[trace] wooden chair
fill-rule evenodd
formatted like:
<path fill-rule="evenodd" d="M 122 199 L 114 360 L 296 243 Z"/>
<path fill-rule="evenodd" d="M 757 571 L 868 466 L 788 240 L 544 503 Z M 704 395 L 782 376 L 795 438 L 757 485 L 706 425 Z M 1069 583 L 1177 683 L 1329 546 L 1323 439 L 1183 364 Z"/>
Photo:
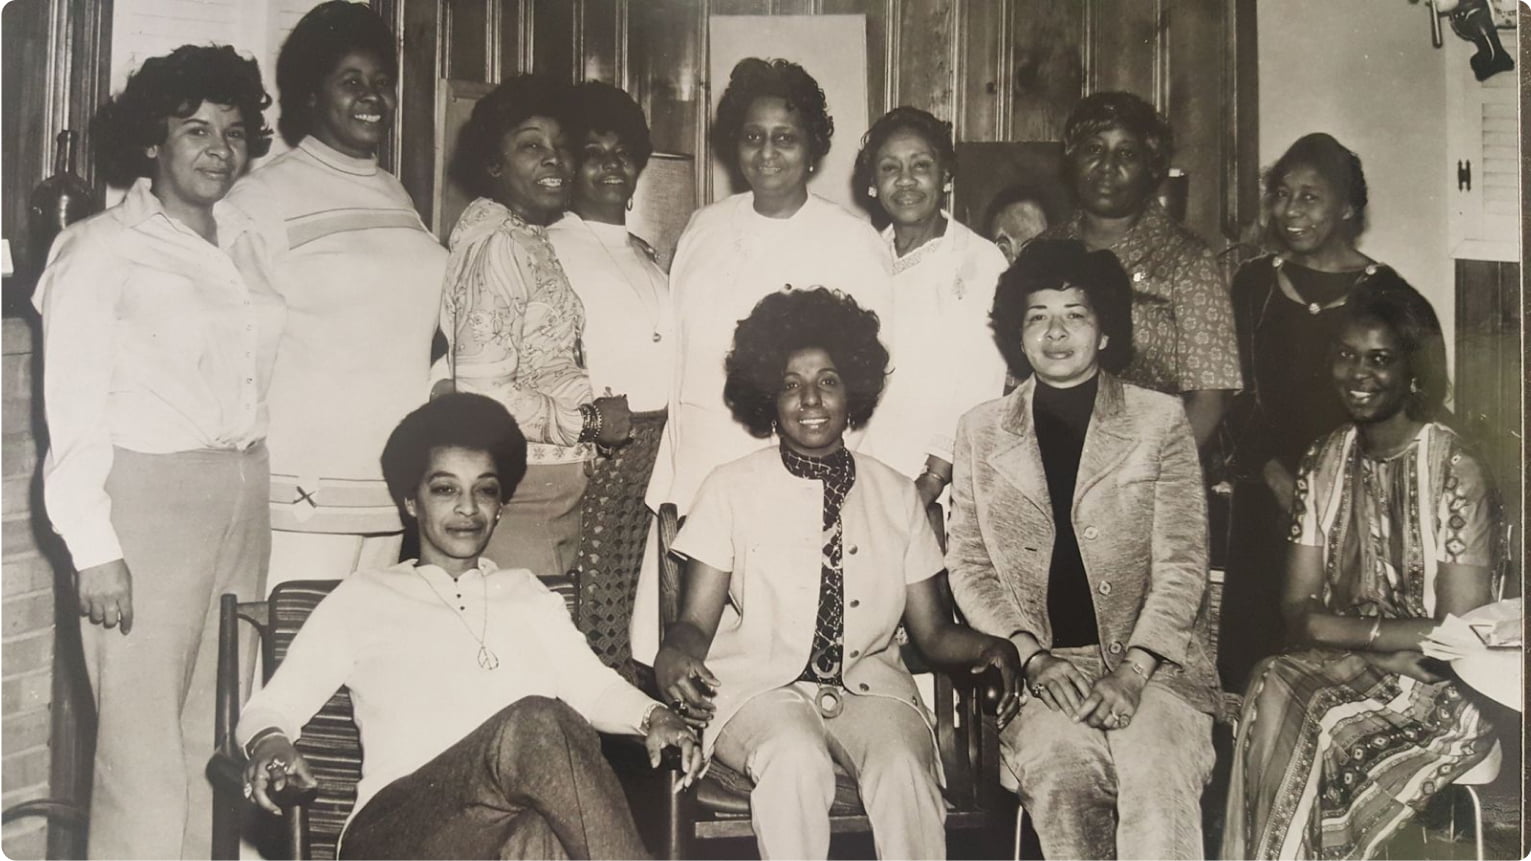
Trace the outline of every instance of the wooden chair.
<path fill-rule="evenodd" d="M 996 681 L 989 675 L 936 673 L 933 709 L 937 719 L 938 746 L 946 776 L 947 831 L 977 831 L 1001 846 L 1008 830 L 1005 800 L 999 785 L 998 733 L 994 710 L 1000 695 Z M 692 858 L 700 842 L 753 837 L 749 797 L 752 781 L 714 760 L 707 775 L 687 790 L 679 792 L 680 772 L 671 764 L 670 787 L 662 817 L 665 830 L 659 854 L 670 859 Z M 680 526 L 675 505 L 666 503 L 659 510 L 660 586 L 661 621 L 666 627 L 678 617 L 682 582 L 680 561 L 668 552 Z M 836 796 L 830 812 L 831 833 L 866 833 L 872 830 L 852 778 L 836 767 Z M 903 655 L 913 671 L 919 672 L 925 663 L 912 646 L 904 646 Z M 938 506 L 933 506 L 933 524 L 943 525 Z"/>
<path fill-rule="evenodd" d="M 248 822 L 251 836 L 269 838 L 272 825 L 278 822 L 283 826 L 281 845 L 267 848 L 293 859 L 335 859 L 338 839 L 356 801 L 356 786 L 361 774 L 361 747 L 348 690 L 342 687 L 303 728 L 295 746 L 308 761 L 318 782 L 317 789 L 276 799 L 284 811 L 281 821 L 265 814 L 242 796 L 244 754 L 233 738 L 240 707 L 240 621 L 251 624 L 259 635 L 264 676 L 268 681 L 286 655 L 289 645 L 314 608 L 340 581 L 292 581 L 278 585 L 266 601 L 239 602 L 233 594 L 221 598 L 217 684 L 216 729 L 217 751 L 207 767 L 214 787 L 212 858 L 239 859 L 241 837 Z M 543 583 L 564 597 L 572 618 L 576 618 L 578 588 L 573 576 L 543 577 Z"/>

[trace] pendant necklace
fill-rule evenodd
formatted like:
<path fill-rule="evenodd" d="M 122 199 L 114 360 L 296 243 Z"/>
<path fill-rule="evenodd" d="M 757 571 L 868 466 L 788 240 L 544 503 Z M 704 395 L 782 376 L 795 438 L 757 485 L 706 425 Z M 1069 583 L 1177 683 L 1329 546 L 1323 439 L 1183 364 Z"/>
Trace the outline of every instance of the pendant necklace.
<path fill-rule="evenodd" d="M 487 599 L 487 580 L 481 575 L 481 584 L 483 591 L 483 621 L 479 633 L 475 634 L 465 618 L 434 586 L 417 566 L 412 569 L 419 575 L 433 595 L 453 614 L 479 645 L 476 657 L 478 665 L 485 671 L 492 671 L 498 668 L 500 661 L 495 652 L 487 646 L 486 641 L 488 613 L 489 609 Z"/>
<path fill-rule="evenodd" d="M 659 330 L 661 301 L 650 284 L 647 293 L 629 277 L 622 267 L 621 263 L 608 247 L 594 227 L 581 217 L 581 223 L 612 264 L 613 269 L 633 291 L 643 306 L 651 324 L 653 343 L 660 343 L 663 337 Z M 630 247 L 632 241 L 630 235 L 627 240 Z"/>

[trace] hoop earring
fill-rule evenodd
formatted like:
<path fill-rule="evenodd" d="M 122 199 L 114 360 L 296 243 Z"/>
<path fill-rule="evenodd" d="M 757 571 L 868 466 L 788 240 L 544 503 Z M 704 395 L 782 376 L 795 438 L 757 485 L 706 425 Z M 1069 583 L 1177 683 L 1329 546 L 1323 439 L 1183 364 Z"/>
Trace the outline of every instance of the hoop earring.
<path fill-rule="evenodd" d="M 625 206 L 626 211 L 631 212 L 634 207 L 634 199 L 631 195 L 626 201 Z"/>

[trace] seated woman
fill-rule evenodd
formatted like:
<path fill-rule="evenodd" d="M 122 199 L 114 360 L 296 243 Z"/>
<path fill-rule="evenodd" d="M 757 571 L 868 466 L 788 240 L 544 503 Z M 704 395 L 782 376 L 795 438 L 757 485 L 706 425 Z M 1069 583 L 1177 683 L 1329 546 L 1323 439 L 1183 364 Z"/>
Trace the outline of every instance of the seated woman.
<path fill-rule="evenodd" d="M 660 692 L 704 730 L 703 743 L 725 765 L 753 779 L 752 820 L 762 858 L 825 858 L 830 838 L 828 815 L 834 792 L 833 761 L 856 777 L 880 858 L 945 857 L 940 769 L 930 716 L 919 700 L 913 678 L 902 662 L 895 633 L 901 621 L 923 654 L 939 665 L 1000 669 L 1005 684 L 999 719 L 1006 722 L 1015 710 L 1016 653 L 1011 643 L 956 625 L 939 589 L 940 553 L 915 489 L 907 479 L 871 457 L 851 454 L 842 440 L 847 429 L 867 422 L 881 392 L 889 354 L 877 340 L 878 320 L 845 295 L 819 288 L 767 295 L 737 327 L 727 363 L 726 399 L 738 420 L 757 438 L 778 432 L 781 442 L 714 469 L 704 482 L 673 549 L 688 560 L 681 611 L 655 659 Z"/>
<path fill-rule="evenodd" d="M 450 348 L 434 375 L 451 379 L 435 388 L 486 394 L 504 404 L 528 436 L 528 466 L 522 492 L 508 507 L 489 549 L 508 566 L 527 568 L 540 576 L 566 573 L 576 560 L 581 533 L 581 502 L 587 483 L 586 462 L 595 456 L 594 445 L 619 446 L 630 438 L 629 410 L 625 396 L 594 397 L 581 341 L 586 321 L 585 307 L 571 286 L 548 235 L 547 226 L 560 217 L 568 203 L 573 164 L 565 130 L 570 92 L 566 86 L 543 76 L 523 75 L 507 80 L 477 102 L 459 138 L 452 170 L 476 196 L 453 227 L 439 322 Z"/>
<path fill-rule="evenodd" d="M 569 619 L 562 600 L 525 569 L 501 569 L 480 555 L 526 467 L 526 440 L 503 407 L 484 396 L 448 393 L 409 413 L 392 434 L 381 457 L 388 487 L 418 533 L 422 558 L 349 576 L 313 611 L 269 684 L 250 699 L 235 733 L 248 754 L 245 793 L 263 807 L 277 813 L 269 793 L 288 784 L 313 785 L 308 765 L 292 744 L 304 724 L 342 684 L 350 689 L 365 755 L 356 805 L 343 837 L 342 858 L 646 858 L 620 786 L 604 760 L 595 730 L 644 736 L 653 763 L 665 745 L 679 745 L 690 781 L 703 761 L 687 724 L 601 664 Z"/>
<path fill-rule="evenodd" d="M 1213 763 L 1211 736 L 1216 684 L 1206 633 L 1207 532 L 1202 481 L 1191 427 L 1177 398 L 1124 383 L 1112 374 L 1126 363 L 1132 341 L 1129 279 L 1110 251 L 1087 251 L 1078 241 L 1037 239 L 1023 250 L 998 284 L 993 315 L 995 336 L 1021 386 L 1006 397 L 981 405 L 963 417 L 957 433 L 948 570 L 958 604 L 976 629 L 1008 637 L 1020 650 L 1027 689 L 1016 720 L 1000 737 L 1004 762 L 1015 777 L 1047 858 L 1198 858 L 1203 855 L 1200 798 Z"/>
<path fill-rule="evenodd" d="M 1331 382 L 1351 420 L 1310 447 L 1297 476 L 1282 608 L 1290 638 L 1301 647 L 1257 664 L 1245 702 L 1227 807 L 1224 858 L 1369 858 L 1431 796 L 1485 757 L 1491 748 L 1490 727 L 1439 663 L 1423 658 L 1420 643 L 1446 613 L 1459 615 L 1489 602 L 1499 529 L 1498 509 L 1487 471 L 1443 420 L 1446 383 L 1445 347 L 1439 323 L 1427 300 L 1390 271 L 1350 295 L 1331 364 Z"/>

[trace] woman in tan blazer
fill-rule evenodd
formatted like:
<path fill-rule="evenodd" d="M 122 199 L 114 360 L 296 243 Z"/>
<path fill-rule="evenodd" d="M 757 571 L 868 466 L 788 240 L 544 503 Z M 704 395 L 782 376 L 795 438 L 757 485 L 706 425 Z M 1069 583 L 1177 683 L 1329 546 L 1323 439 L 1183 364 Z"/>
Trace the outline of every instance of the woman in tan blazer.
<path fill-rule="evenodd" d="M 1021 385 L 1008 396 L 979 406 L 964 416 L 956 434 L 949 571 L 956 599 L 973 627 L 1016 643 L 1027 685 L 1018 717 L 1001 735 L 1002 752 L 1048 857 L 1200 857 L 1203 851 L 1199 800 L 1213 762 L 1211 731 L 1216 683 L 1204 632 L 1207 567 L 1205 504 L 1195 442 L 1179 399 L 1122 382 L 1110 373 L 1129 358 L 1131 339 L 1129 278 L 1110 251 L 1090 252 L 1073 240 L 1039 240 L 1027 246 L 998 284 L 993 319 L 997 339 Z"/>

